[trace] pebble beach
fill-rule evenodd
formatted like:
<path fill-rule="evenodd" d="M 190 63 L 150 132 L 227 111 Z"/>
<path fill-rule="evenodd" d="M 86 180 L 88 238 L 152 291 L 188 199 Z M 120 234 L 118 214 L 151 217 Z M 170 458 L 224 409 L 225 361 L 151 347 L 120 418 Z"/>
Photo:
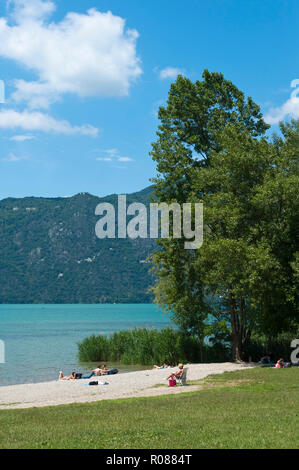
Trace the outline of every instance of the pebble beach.
<path fill-rule="evenodd" d="M 198 386 L 188 385 L 188 381 L 202 379 L 212 374 L 219 374 L 229 371 L 233 371 L 255 366 L 253 364 L 221 363 L 210 363 L 208 364 L 187 364 L 187 386 L 178 385 L 172 388 L 168 387 L 168 383 L 165 379 L 172 371 L 176 371 L 177 368 L 146 370 L 99 377 L 94 377 L 86 379 L 61 381 L 57 380 L 39 383 L 13 385 L 0 387 L 0 409 L 10 409 L 52 406 L 66 404 L 91 402 L 103 400 L 138 397 L 147 397 L 168 394 L 187 392 L 197 390 Z M 99 385 L 91 386 L 88 385 L 91 380 L 99 381 Z M 107 385 L 100 385 L 101 382 L 107 382 Z M 165 384 L 165 388 L 160 386 Z"/>

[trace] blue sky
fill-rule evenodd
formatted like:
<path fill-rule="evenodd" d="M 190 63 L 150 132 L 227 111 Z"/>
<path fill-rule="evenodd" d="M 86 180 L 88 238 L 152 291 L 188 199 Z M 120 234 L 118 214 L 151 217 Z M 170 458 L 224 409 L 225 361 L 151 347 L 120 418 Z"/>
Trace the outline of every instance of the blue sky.
<path fill-rule="evenodd" d="M 5 83 L 5 103 L 0 103 L 0 199 L 7 197 L 42 196 L 46 197 L 67 196 L 83 191 L 102 196 L 113 193 L 128 193 L 144 189 L 155 174 L 155 166 L 149 154 L 158 124 L 157 108 L 166 101 L 170 85 L 179 71 L 194 81 L 200 79 L 204 69 L 221 72 L 260 105 L 267 119 L 275 130 L 278 119 L 299 118 L 299 100 L 292 92 L 291 82 L 299 78 L 299 0 L 190 0 L 186 2 L 175 0 L 112 0 L 108 1 L 90 0 L 0 0 L 0 79 Z"/>

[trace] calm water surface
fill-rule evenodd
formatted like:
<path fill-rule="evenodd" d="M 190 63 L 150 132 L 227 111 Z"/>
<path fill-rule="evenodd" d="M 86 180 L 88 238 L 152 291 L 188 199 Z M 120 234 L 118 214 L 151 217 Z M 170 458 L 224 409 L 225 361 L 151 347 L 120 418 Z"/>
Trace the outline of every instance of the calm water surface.
<path fill-rule="evenodd" d="M 63 370 L 64 374 L 69 374 L 74 370 L 87 373 L 94 364 L 80 364 L 77 359 L 77 342 L 92 334 L 109 334 L 119 330 L 138 327 L 154 327 L 158 329 L 171 325 L 170 318 L 153 304 L 115 304 L 113 305 L 0 305 L 0 340 L 4 341 L 5 347 L 5 363 L 0 363 L 0 386 L 21 383 L 28 383 L 52 380 L 57 378 L 59 370 Z M 130 369 L 122 367 L 121 372 Z"/>

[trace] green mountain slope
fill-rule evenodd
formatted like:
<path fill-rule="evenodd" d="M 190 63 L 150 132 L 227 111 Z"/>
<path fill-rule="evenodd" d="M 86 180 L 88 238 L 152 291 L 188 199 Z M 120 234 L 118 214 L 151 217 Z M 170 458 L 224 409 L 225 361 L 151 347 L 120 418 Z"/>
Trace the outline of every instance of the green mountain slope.
<path fill-rule="evenodd" d="M 114 205 L 117 213 L 117 194 L 101 198 L 85 193 L 81 193 L 69 198 L 39 198 L 31 197 L 20 199 L 8 198 L 0 201 L 0 303 L 126 303 L 151 302 L 151 296 L 147 291 L 153 280 L 152 275 L 149 271 L 150 265 L 144 261 L 155 245 L 155 239 L 98 239 L 95 234 L 95 226 L 100 217 L 95 215 L 95 207 L 101 202 L 108 202 Z M 142 191 L 127 195 L 127 203 L 141 202 L 148 206 L 152 189 L 148 187 Z"/>

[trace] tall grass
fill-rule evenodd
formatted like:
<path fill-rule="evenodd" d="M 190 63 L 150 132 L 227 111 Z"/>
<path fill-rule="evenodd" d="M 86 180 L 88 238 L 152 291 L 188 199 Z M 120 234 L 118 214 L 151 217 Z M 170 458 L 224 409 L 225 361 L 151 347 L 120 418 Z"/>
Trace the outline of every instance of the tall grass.
<path fill-rule="evenodd" d="M 110 337 L 102 335 L 97 336 L 93 335 L 78 343 L 79 360 L 83 362 L 102 362 L 100 361 L 118 362 L 124 364 L 136 364 L 149 365 L 166 363 L 170 365 L 175 365 L 180 362 L 199 362 L 202 358 L 206 361 L 223 361 L 228 360 L 227 354 L 225 350 L 217 351 L 210 347 L 201 345 L 198 339 L 171 328 L 165 328 L 160 331 L 153 329 L 137 328 L 133 330 L 125 330 L 113 333 Z"/>
<path fill-rule="evenodd" d="M 149 365 L 166 363 L 171 365 L 175 365 L 180 362 L 224 362 L 232 360 L 230 347 L 220 342 L 211 346 L 206 343 L 202 344 L 198 338 L 169 327 L 158 331 L 154 329 L 137 328 L 133 330 L 124 330 L 114 333 L 110 336 L 101 335 L 97 336 L 93 335 L 78 343 L 78 352 L 79 360 L 83 362 L 115 362 L 128 365 L 133 364 Z M 255 362 L 271 350 L 276 360 L 282 357 L 289 362 L 292 350 L 290 346 L 291 339 L 298 336 L 299 332 L 295 330 L 293 334 L 282 334 L 270 342 L 263 338 L 254 336 L 244 352 L 243 358 L 246 362 L 250 358 Z"/>

